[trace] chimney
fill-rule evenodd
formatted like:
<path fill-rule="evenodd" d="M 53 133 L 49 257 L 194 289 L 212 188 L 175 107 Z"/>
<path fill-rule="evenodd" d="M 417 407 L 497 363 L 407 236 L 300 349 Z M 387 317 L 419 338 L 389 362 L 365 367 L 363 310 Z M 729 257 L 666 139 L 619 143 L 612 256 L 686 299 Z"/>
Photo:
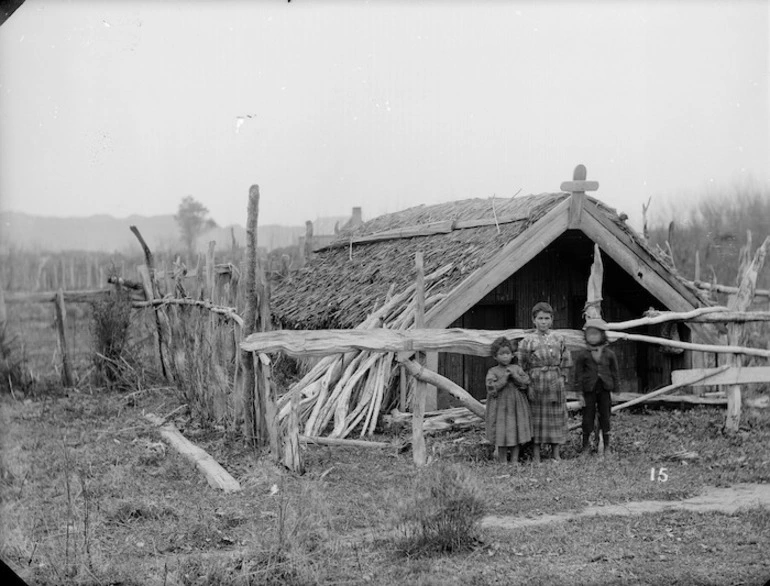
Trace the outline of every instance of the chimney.
<path fill-rule="evenodd" d="M 349 224 L 351 228 L 363 224 L 362 215 L 362 207 L 352 207 L 352 216 Z"/>

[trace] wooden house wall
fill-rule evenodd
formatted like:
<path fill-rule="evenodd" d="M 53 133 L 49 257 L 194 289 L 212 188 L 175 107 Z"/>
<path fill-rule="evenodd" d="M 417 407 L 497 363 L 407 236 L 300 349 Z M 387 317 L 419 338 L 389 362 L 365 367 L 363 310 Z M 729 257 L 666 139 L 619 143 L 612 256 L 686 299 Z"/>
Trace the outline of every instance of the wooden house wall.
<path fill-rule="evenodd" d="M 515 274 L 508 278 L 450 326 L 474 329 L 532 328 L 531 309 L 538 301 L 548 301 L 555 310 L 554 329 L 581 329 L 584 321 L 582 317 L 590 268 L 593 261 L 593 242 L 581 232 L 570 230 L 561 236 Z M 669 383 L 672 368 L 683 368 L 685 357 L 666 355 L 653 346 L 624 341 L 611 344 L 618 357 L 622 392 L 641 392 Z M 621 321 L 638 317 L 649 308 L 666 309 L 650 293 L 638 284 L 613 260 L 603 254 L 604 268 L 602 314 L 607 321 Z M 439 371 L 480 399 L 485 397 L 484 374 L 495 363 L 491 357 L 485 358 L 443 353 L 439 355 Z M 439 408 L 451 404 L 447 397 L 439 396 Z M 641 333 L 660 334 L 659 325 Z M 687 340 L 689 330 L 683 327 L 680 336 Z"/>

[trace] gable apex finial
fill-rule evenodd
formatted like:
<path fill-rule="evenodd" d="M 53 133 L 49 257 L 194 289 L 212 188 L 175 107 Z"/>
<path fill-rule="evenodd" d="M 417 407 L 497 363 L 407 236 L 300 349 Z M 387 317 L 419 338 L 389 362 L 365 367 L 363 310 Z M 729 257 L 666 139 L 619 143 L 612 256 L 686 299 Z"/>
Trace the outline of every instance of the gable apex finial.
<path fill-rule="evenodd" d="M 565 192 L 569 192 L 573 194 L 583 194 L 588 191 L 598 191 L 599 183 L 595 181 L 586 181 L 587 172 L 586 167 L 582 164 L 580 164 L 575 167 L 573 174 L 573 180 L 563 182 L 560 187 L 561 191 Z"/>

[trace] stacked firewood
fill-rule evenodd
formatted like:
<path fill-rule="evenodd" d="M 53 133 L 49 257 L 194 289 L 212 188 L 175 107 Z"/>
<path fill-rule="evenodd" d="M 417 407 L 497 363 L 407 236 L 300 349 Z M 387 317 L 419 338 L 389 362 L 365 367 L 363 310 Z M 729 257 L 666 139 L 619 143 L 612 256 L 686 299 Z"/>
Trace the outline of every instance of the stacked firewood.
<path fill-rule="evenodd" d="M 387 353 L 364 351 L 357 351 L 324 357 L 298 382 L 278 400 L 278 424 L 285 424 L 291 409 L 291 398 L 296 394 L 300 393 L 300 402 L 298 410 L 300 425 L 306 436 L 327 435 L 332 438 L 345 438 L 358 429 L 360 437 L 373 434 L 381 409 L 390 402 L 391 382 L 398 373 L 399 365 L 393 352 Z M 394 329 L 408 329 L 414 326 L 416 310 L 415 286 L 411 285 L 402 292 L 394 296 L 392 287 L 383 305 L 359 325 L 357 329 L 385 328 Z M 447 265 L 425 277 L 425 306 L 427 311 L 446 295 L 436 292 L 442 280 L 452 269 L 452 265 Z"/>

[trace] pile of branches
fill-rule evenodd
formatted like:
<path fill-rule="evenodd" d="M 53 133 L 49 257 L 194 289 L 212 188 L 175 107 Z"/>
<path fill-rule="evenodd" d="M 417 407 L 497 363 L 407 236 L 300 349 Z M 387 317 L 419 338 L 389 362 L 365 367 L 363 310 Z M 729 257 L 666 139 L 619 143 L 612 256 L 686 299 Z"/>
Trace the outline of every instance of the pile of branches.
<path fill-rule="evenodd" d="M 321 436 L 331 427 L 328 438 L 345 438 L 358 429 L 360 438 L 372 434 L 376 427 L 381 409 L 393 402 L 392 383 L 399 373 L 399 365 L 393 352 L 387 353 L 364 351 L 358 351 L 324 357 L 298 382 L 290 388 L 288 392 L 278 399 L 278 423 L 284 426 L 291 410 L 291 400 L 296 394 L 300 395 L 298 414 L 300 424 L 306 436 Z M 414 327 L 417 307 L 415 285 L 411 285 L 406 290 L 394 296 L 392 287 L 383 305 L 359 325 L 357 329 L 387 328 L 404 330 Z M 426 311 L 444 298 L 445 294 L 435 292 L 442 279 L 451 271 L 452 265 L 446 265 L 425 277 L 425 307 Z"/>

